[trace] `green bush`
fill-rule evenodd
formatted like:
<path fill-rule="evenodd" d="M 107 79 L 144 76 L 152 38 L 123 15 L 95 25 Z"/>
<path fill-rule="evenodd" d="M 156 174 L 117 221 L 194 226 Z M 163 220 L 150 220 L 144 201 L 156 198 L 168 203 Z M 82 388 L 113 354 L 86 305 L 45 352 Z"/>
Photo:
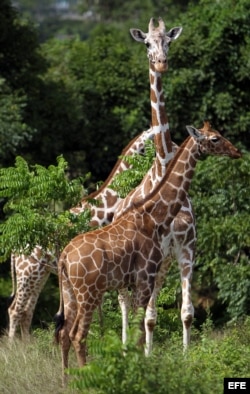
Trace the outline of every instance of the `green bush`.
<path fill-rule="evenodd" d="M 71 181 L 66 178 L 67 163 L 62 156 L 57 158 L 57 166 L 51 165 L 47 168 L 40 165 L 29 166 L 27 162 L 21 157 L 16 157 L 15 167 L 3 168 L 0 169 L 0 197 L 5 199 L 4 211 L 6 215 L 6 221 L 0 224 L 0 261 L 4 261 L 9 257 L 12 252 L 24 252 L 28 253 L 37 245 L 41 245 L 45 250 L 49 248 L 55 252 L 59 252 L 72 237 L 80 232 L 88 231 L 89 227 L 90 211 L 86 210 L 79 215 L 72 214 L 68 209 L 78 203 L 81 199 L 83 193 L 82 182 L 84 180 L 79 178 Z"/>
<path fill-rule="evenodd" d="M 180 338 L 174 336 L 158 348 L 157 344 L 151 357 L 145 358 L 141 349 L 137 347 L 137 341 L 140 334 L 138 328 L 138 321 L 134 320 L 134 324 L 129 333 L 128 345 L 124 346 L 115 332 L 109 330 L 101 340 L 90 340 L 89 351 L 91 359 L 88 365 L 80 369 L 70 369 L 69 373 L 73 378 L 72 387 L 78 388 L 83 393 L 114 394 L 118 393 L 148 394 L 153 393 L 162 394 L 191 393 L 202 394 L 219 393 L 223 391 L 223 377 L 249 377 L 250 347 L 250 320 L 247 319 L 221 332 L 214 331 L 210 319 L 204 325 L 198 340 L 183 355 Z"/>
<path fill-rule="evenodd" d="M 222 302 L 225 311 L 221 310 L 220 319 L 224 316 L 224 320 L 228 319 L 234 319 L 249 313 L 250 297 L 249 251 L 250 239 L 250 223 L 247 213 L 250 209 L 249 178 L 250 154 L 243 149 L 243 158 L 235 161 L 221 157 L 208 157 L 204 160 L 199 162 L 191 185 L 190 192 L 196 216 L 198 238 L 196 256 L 195 275 L 194 279 L 196 286 L 203 288 L 216 288 L 220 302 Z"/>

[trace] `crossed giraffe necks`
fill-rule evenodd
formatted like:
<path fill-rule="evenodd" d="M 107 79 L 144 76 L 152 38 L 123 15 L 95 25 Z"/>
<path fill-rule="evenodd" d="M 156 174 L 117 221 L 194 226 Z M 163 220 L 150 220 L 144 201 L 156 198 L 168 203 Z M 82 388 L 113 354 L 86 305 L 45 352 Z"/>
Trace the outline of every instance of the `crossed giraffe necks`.
<path fill-rule="evenodd" d="M 13 338 L 19 325 L 21 329 L 22 338 L 29 337 L 29 332 L 37 300 L 50 274 L 57 272 L 57 257 L 50 251 L 43 251 L 41 247 L 37 245 L 29 256 L 23 254 L 17 255 L 12 254 L 11 258 L 12 278 L 12 303 L 8 309 L 9 319 L 9 338 Z M 91 226 L 101 226 L 111 222 L 117 204 L 121 200 L 116 192 L 109 187 L 115 175 L 127 169 L 129 164 L 124 160 L 119 158 L 109 176 L 99 189 L 83 199 L 77 207 L 70 208 L 72 213 L 79 214 L 87 208 L 91 209 Z M 135 153 L 140 153 L 144 151 L 145 141 L 153 138 L 154 132 L 152 128 L 137 136 L 124 148 L 121 154 L 122 156 L 131 155 Z M 91 204 L 90 199 L 97 199 L 100 203 L 97 205 Z"/>
<path fill-rule="evenodd" d="M 240 152 L 228 141 L 214 131 L 206 128 L 199 130 L 189 127 L 188 130 L 192 136 L 186 139 L 169 165 L 163 179 L 147 198 L 129 207 L 120 218 L 102 229 L 79 235 L 72 240 L 65 248 L 61 255 L 59 264 L 60 307 L 58 317 L 64 315 L 59 333 L 62 350 L 63 367 L 68 368 L 68 352 L 72 341 L 80 366 L 86 364 L 86 340 L 94 309 L 99 305 L 105 291 L 131 286 L 133 290 L 133 301 L 135 308 L 142 307 L 146 309 L 154 288 L 155 278 L 163 257 L 162 243 L 165 233 L 185 200 L 198 158 L 202 151 L 209 153 L 226 155 L 236 158 L 242 157 Z"/>

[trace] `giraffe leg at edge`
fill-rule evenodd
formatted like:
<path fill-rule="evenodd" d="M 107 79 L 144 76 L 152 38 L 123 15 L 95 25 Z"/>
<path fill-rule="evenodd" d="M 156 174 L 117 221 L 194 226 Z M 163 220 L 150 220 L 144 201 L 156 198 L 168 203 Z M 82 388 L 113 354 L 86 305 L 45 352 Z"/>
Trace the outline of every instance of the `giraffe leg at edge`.
<path fill-rule="evenodd" d="M 145 318 L 146 343 L 145 350 L 145 356 L 149 356 L 152 351 L 153 345 L 153 333 L 157 320 L 157 308 L 156 301 L 157 303 L 157 298 L 162 288 L 165 278 L 171 265 L 172 259 L 169 255 L 167 258 L 165 258 L 161 265 L 160 270 L 157 274 L 154 285 L 154 289 L 147 306 Z"/>
<path fill-rule="evenodd" d="M 152 351 L 153 345 L 153 332 L 156 324 L 157 318 L 156 298 L 155 293 L 153 293 L 147 306 L 145 316 L 144 323 L 145 321 L 145 356 L 149 356 Z"/>
<path fill-rule="evenodd" d="M 37 301 L 44 286 L 47 280 L 49 275 L 47 275 L 41 283 L 40 282 L 38 287 L 37 288 L 33 288 L 25 304 L 25 308 L 22 315 L 20 322 L 21 332 L 22 339 L 26 340 L 30 338 L 30 334 L 33 316 L 34 316 L 34 312 L 37 304 Z"/>
<path fill-rule="evenodd" d="M 123 289 L 120 289 L 118 295 L 118 300 L 120 307 L 122 315 L 122 342 L 124 345 L 127 341 L 128 320 L 128 314 L 130 306 L 130 298 L 127 287 Z"/>
<path fill-rule="evenodd" d="M 192 268 L 192 264 L 186 262 L 186 263 L 181 265 L 181 272 L 182 294 L 182 299 L 181 318 L 183 326 L 183 346 L 185 352 L 190 342 L 191 328 L 192 323 L 194 314 L 194 308 L 191 299 L 191 288 Z"/>
<path fill-rule="evenodd" d="M 87 337 L 92 319 L 94 311 L 102 302 L 102 293 L 99 293 L 93 297 L 93 295 L 85 294 L 84 302 L 78 302 L 78 309 L 77 314 L 69 334 L 69 337 L 74 347 L 78 362 L 79 367 L 85 366 L 86 362 L 86 343 Z"/>
<path fill-rule="evenodd" d="M 9 308 L 8 310 L 9 320 L 9 325 L 8 336 L 11 340 L 15 337 L 17 328 L 20 322 L 19 316 L 15 314 L 15 311 Z"/>
<path fill-rule="evenodd" d="M 67 376 L 65 373 L 65 369 L 69 368 L 68 367 L 69 352 L 71 344 L 71 342 L 69 336 L 67 325 L 64 322 L 64 325 L 59 334 L 59 340 L 61 347 L 62 368 L 62 386 L 64 387 L 67 383 Z"/>
<path fill-rule="evenodd" d="M 25 301 L 17 295 L 16 296 L 12 303 L 9 307 L 8 309 L 9 321 L 9 326 L 8 335 L 9 339 L 13 339 L 15 337 L 17 329 L 20 324 L 23 317 L 23 313 L 24 313 L 23 309 L 23 305 Z"/>

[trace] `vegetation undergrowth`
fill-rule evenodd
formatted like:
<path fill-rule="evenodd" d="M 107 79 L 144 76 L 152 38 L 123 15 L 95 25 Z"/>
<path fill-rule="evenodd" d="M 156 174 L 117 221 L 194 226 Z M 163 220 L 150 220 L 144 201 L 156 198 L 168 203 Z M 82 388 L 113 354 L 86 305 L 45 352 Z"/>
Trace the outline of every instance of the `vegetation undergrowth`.
<path fill-rule="evenodd" d="M 212 323 L 209 318 L 203 326 L 201 332 L 197 335 L 197 339 L 183 355 L 181 333 L 176 333 L 168 340 L 160 346 L 156 344 L 152 356 L 145 358 L 141 349 L 136 346 L 139 334 L 138 325 L 134 324 L 129 332 L 129 341 L 127 346 L 122 346 L 120 339 L 115 332 L 108 331 L 101 341 L 93 340 L 89 346 L 89 352 L 94 359 L 83 369 L 70 369 L 68 373 L 74 377 L 71 386 L 79 389 L 83 393 L 91 392 L 100 394 L 127 393 L 140 394 L 147 393 L 168 394 L 175 393 L 223 393 L 223 377 L 250 377 L 249 365 L 250 359 L 250 320 L 249 318 L 221 331 L 213 330 Z"/>
<path fill-rule="evenodd" d="M 129 332 L 129 340 L 126 346 L 121 345 L 120 333 L 106 329 L 101 338 L 95 327 L 91 330 L 88 340 L 89 363 L 82 369 L 77 368 L 75 355 L 72 348 L 70 355 L 69 383 L 67 388 L 63 388 L 61 382 L 61 362 L 60 349 L 53 344 L 53 334 L 52 327 L 47 330 L 38 329 L 33 332 L 30 342 L 24 343 L 17 339 L 10 343 L 6 336 L 0 337 L 0 394 L 54 393 L 61 394 L 87 393 L 96 394 L 131 393 L 135 394 L 154 393 L 161 394 L 188 393 L 202 394 L 223 393 L 223 377 L 250 377 L 250 318 L 241 319 L 219 331 L 214 329 L 209 317 L 199 331 L 192 329 L 192 342 L 188 350 L 183 355 L 182 342 L 182 330 L 173 332 L 171 336 L 160 343 L 154 342 L 153 354 L 149 358 L 144 358 L 143 349 L 137 346 L 140 333 L 138 328 L 140 316 L 132 320 Z"/>

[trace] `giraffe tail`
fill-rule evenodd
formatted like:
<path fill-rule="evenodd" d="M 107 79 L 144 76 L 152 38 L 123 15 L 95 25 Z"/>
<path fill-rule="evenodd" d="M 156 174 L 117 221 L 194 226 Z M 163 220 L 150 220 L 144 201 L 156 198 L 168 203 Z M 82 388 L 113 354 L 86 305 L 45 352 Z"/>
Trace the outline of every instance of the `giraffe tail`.
<path fill-rule="evenodd" d="M 11 305 L 15 297 L 16 291 L 16 278 L 15 261 L 15 256 L 12 252 L 11 257 L 11 274 L 12 286 L 12 290 L 11 294 L 8 298 L 8 308 Z"/>
<path fill-rule="evenodd" d="M 64 324 L 65 319 L 64 316 L 64 312 L 62 311 L 63 312 L 58 311 L 56 315 L 54 316 L 55 328 L 54 338 L 56 343 L 59 344 L 60 340 L 60 332 Z"/>
<path fill-rule="evenodd" d="M 64 311 L 64 305 L 62 289 L 62 277 L 63 263 L 63 259 L 61 258 L 58 263 L 58 274 L 59 284 L 60 298 L 60 302 L 59 309 L 55 316 L 54 315 L 55 329 L 54 338 L 56 343 L 59 344 L 60 340 L 60 332 L 64 325 L 65 320 Z"/>

